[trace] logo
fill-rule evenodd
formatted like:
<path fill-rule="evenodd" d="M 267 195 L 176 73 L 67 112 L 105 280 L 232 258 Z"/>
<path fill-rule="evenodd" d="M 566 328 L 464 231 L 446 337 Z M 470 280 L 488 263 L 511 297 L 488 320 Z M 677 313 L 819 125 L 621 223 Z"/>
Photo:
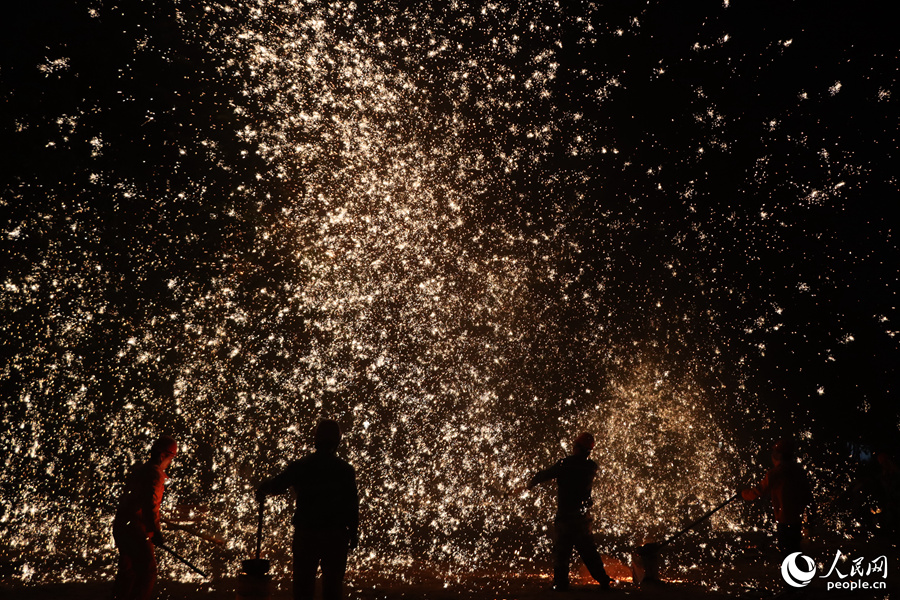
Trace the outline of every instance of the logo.
<path fill-rule="evenodd" d="M 782 575 L 786 583 L 794 587 L 799 588 L 807 586 L 815 576 L 816 572 L 816 567 L 812 558 L 804 555 L 800 552 L 796 552 L 787 556 L 784 560 L 781 567 Z M 798 565 L 798 558 L 805 564 L 805 569 Z"/>
<path fill-rule="evenodd" d="M 824 583 L 826 590 L 886 590 L 887 584 L 888 559 L 886 555 L 879 556 L 867 562 L 864 556 L 851 557 L 838 550 L 827 573 L 818 578 L 827 579 Z M 813 559 L 799 552 L 794 552 L 785 558 L 781 566 L 781 572 L 785 582 L 795 588 L 802 588 L 808 585 L 816 578 L 817 566 Z M 820 564 L 824 571 L 824 563 Z"/>

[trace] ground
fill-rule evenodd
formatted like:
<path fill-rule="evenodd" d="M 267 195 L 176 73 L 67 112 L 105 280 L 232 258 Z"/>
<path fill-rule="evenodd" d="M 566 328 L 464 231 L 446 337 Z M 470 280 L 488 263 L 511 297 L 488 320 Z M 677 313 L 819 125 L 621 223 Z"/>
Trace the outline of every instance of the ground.
<path fill-rule="evenodd" d="M 687 583 L 674 583 L 642 589 L 627 582 L 618 582 L 610 592 L 601 592 L 597 586 L 577 585 L 568 593 L 555 593 L 532 581 L 525 583 L 513 580 L 499 584 L 492 581 L 482 589 L 468 585 L 454 585 L 446 588 L 438 584 L 413 584 L 363 588 L 355 586 L 348 588 L 346 596 L 348 600 L 407 600 L 411 599 L 432 600 L 538 600 L 554 598 L 568 600 L 581 600 L 607 598 L 611 600 L 685 600 L 693 598 L 738 598 L 757 599 L 778 597 L 778 592 L 746 589 L 741 591 L 713 591 L 708 588 Z M 63 584 L 24 588 L 0 588 L 0 595 L 6 600 L 49 600 L 53 599 L 82 600 L 108 598 L 111 584 L 103 583 Z M 208 586 L 161 581 L 154 596 L 159 600 L 236 600 L 236 580 L 225 579 Z M 843 598 L 890 598 L 889 590 L 880 594 L 859 591 L 851 592 L 827 591 L 822 587 L 785 596 L 799 600 L 837 600 Z M 289 586 L 281 585 L 271 591 L 270 600 L 291 600 Z"/>
<path fill-rule="evenodd" d="M 458 600 L 538 600 L 546 598 L 563 598 L 567 600 L 608 599 L 663 600 L 741 598 L 751 600 L 778 597 L 784 585 L 780 573 L 780 558 L 765 545 L 745 544 L 739 547 L 708 539 L 698 540 L 667 548 L 660 552 L 662 584 L 638 586 L 631 581 L 630 559 L 620 556 L 603 555 L 607 572 L 616 579 L 612 591 L 602 592 L 582 567 L 574 573 L 572 591 L 563 594 L 549 591 L 548 564 L 538 564 L 530 573 L 514 573 L 485 569 L 446 582 L 430 573 L 405 574 L 401 577 L 389 574 L 355 573 L 348 576 L 347 600 Z M 855 579 L 884 582 L 887 588 L 883 591 L 847 590 L 826 590 L 827 582 L 852 580 L 849 561 L 839 568 L 848 574 L 847 579 L 816 577 L 807 587 L 785 596 L 799 600 L 838 600 L 842 598 L 866 598 L 883 599 L 900 596 L 900 554 L 895 544 L 874 540 L 850 540 L 836 535 L 808 542 L 803 551 L 819 560 L 819 574 L 828 572 L 831 557 L 839 550 L 852 557 L 865 557 L 866 563 L 879 556 L 887 557 L 888 579 L 872 576 Z M 154 595 L 157 600 L 220 600 L 263 599 L 248 592 L 261 587 L 259 579 L 253 579 L 243 596 L 238 597 L 238 579 L 234 577 L 217 578 L 204 583 L 183 583 L 161 576 Z M 3 600 L 106 599 L 112 585 L 107 581 L 29 586 L 7 580 L 0 582 L 0 596 Z M 269 584 L 271 600 L 290 600 L 290 581 L 280 580 Z"/>

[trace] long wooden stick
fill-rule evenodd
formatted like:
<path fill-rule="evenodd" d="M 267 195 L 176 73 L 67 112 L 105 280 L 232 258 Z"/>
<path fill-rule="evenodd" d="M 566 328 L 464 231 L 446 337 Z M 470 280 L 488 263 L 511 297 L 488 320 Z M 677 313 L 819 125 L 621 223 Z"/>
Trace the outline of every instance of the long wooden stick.
<path fill-rule="evenodd" d="M 185 532 L 204 540 L 221 546 L 225 544 L 225 540 L 211 534 L 199 530 L 195 528 L 165 519 L 161 519 L 162 523 L 166 524 L 167 528 Z"/>
<path fill-rule="evenodd" d="M 257 538 L 256 551 L 256 559 L 259 560 L 261 553 L 261 546 L 262 534 L 265 505 L 264 501 L 259 503 L 258 520 Z"/>
<path fill-rule="evenodd" d="M 203 571 L 181 556 L 171 548 L 165 545 L 157 545 L 156 547 L 163 549 L 169 553 L 178 560 L 195 572 L 204 577 L 208 578 L 210 576 Z"/>
<path fill-rule="evenodd" d="M 741 494 L 737 493 L 736 494 L 709 511 L 694 521 L 689 525 L 669 538 L 660 543 L 659 546 L 661 547 L 669 544 L 686 532 L 691 530 L 697 525 L 735 500 Z"/>

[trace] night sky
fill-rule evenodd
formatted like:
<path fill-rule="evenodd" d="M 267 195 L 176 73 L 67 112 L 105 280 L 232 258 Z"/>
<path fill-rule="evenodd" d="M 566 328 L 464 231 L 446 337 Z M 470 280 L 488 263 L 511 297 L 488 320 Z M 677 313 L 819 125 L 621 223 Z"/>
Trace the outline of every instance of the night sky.
<path fill-rule="evenodd" d="M 250 488 L 304 450 L 315 419 L 333 415 L 346 430 L 345 455 L 359 470 L 368 524 L 357 569 L 414 555 L 465 567 L 499 551 L 471 531 L 519 531 L 507 546 L 530 557 L 552 499 L 533 496 L 498 516 L 489 508 L 531 471 L 562 455 L 575 432 L 589 428 L 603 438 L 595 452 L 609 482 L 601 525 L 624 537 L 637 528 L 664 527 L 672 515 L 634 508 L 693 494 L 716 504 L 780 436 L 792 436 L 823 494 L 849 482 L 851 444 L 897 453 L 900 412 L 894 391 L 898 358 L 896 206 L 898 202 L 898 43 L 889 3 L 813 1 L 437 3 L 412 7 L 403 2 L 96 2 L 20 2 L 4 8 L 0 69 L 5 154 L 0 205 L 3 272 L 0 380 L 0 531 L 16 561 L 64 537 L 85 541 L 111 557 L 108 529 L 119 481 L 155 435 L 172 432 L 183 444 L 168 495 L 170 507 L 191 505 L 215 514 L 206 523 L 242 548 L 254 525 Z M 56 579 L 95 577 L 65 557 Z M 39 529 L 31 522 L 35 510 L 48 518 Z M 72 510 L 85 525 L 66 529 Z"/>

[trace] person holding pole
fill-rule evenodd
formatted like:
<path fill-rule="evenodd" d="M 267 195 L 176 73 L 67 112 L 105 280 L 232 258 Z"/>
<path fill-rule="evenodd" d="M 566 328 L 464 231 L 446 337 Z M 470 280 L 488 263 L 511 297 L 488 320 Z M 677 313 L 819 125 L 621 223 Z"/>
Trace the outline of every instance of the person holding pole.
<path fill-rule="evenodd" d="M 317 568 L 321 565 L 323 581 L 322 586 L 324 600 L 339 600 L 343 594 L 343 580 L 346 569 L 348 552 L 358 544 L 359 503 L 355 471 L 351 465 L 335 455 L 342 435 L 339 425 L 335 420 L 325 419 L 315 429 L 315 452 L 289 464 L 283 472 L 263 482 L 256 491 L 257 500 L 262 504 L 268 495 L 281 494 L 293 487 L 296 497 L 293 545 L 293 592 L 295 600 L 309 600 L 313 598 Z"/>
<path fill-rule="evenodd" d="M 165 471 L 177 453 L 177 441 L 173 438 L 164 434 L 151 445 L 149 460 L 134 469 L 127 478 L 113 522 L 113 535 L 119 554 L 118 568 L 113 590 L 113 600 L 149 600 L 157 575 L 157 562 L 153 546 L 163 546 L 164 542 L 161 529 L 159 512 L 167 476 Z"/>
<path fill-rule="evenodd" d="M 815 509 L 809 484 L 804 468 L 796 461 L 793 441 L 789 439 L 780 439 L 773 445 L 771 453 L 772 466 L 761 481 L 754 486 L 740 490 L 740 494 L 744 501 L 752 502 L 766 496 L 770 496 L 776 528 L 776 538 L 777 548 L 781 555 L 782 575 L 780 582 L 786 592 L 792 592 L 798 590 L 785 574 L 784 567 L 789 556 L 802 551 L 803 534 L 802 529 L 804 513 L 808 515 L 810 527 L 815 518 Z"/>
<path fill-rule="evenodd" d="M 793 442 L 789 439 L 781 439 L 774 444 L 771 455 L 773 466 L 766 474 L 762 481 L 755 486 L 741 490 L 741 495 L 744 501 L 754 501 L 764 496 L 770 496 L 777 528 L 776 533 L 778 547 L 784 557 L 801 550 L 803 513 L 808 509 L 811 517 L 813 512 L 811 491 L 805 471 L 795 458 Z"/>
<path fill-rule="evenodd" d="M 589 456 L 596 443 L 592 433 L 580 433 L 574 442 L 573 454 L 560 460 L 552 466 L 535 474 L 526 486 L 529 490 L 543 481 L 557 480 L 558 500 L 554 531 L 554 561 L 553 590 L 564 591 L 569 588 L 569 565 L 573 551 L 577 550 L 591 575 L 604 589 L 608 589 L 612 580 L 605 571 L 602 560 L 592 536 L 592 518 L 590 512 L 593 502 L 591 496 L 593 482 L 599 467 Z"/>

